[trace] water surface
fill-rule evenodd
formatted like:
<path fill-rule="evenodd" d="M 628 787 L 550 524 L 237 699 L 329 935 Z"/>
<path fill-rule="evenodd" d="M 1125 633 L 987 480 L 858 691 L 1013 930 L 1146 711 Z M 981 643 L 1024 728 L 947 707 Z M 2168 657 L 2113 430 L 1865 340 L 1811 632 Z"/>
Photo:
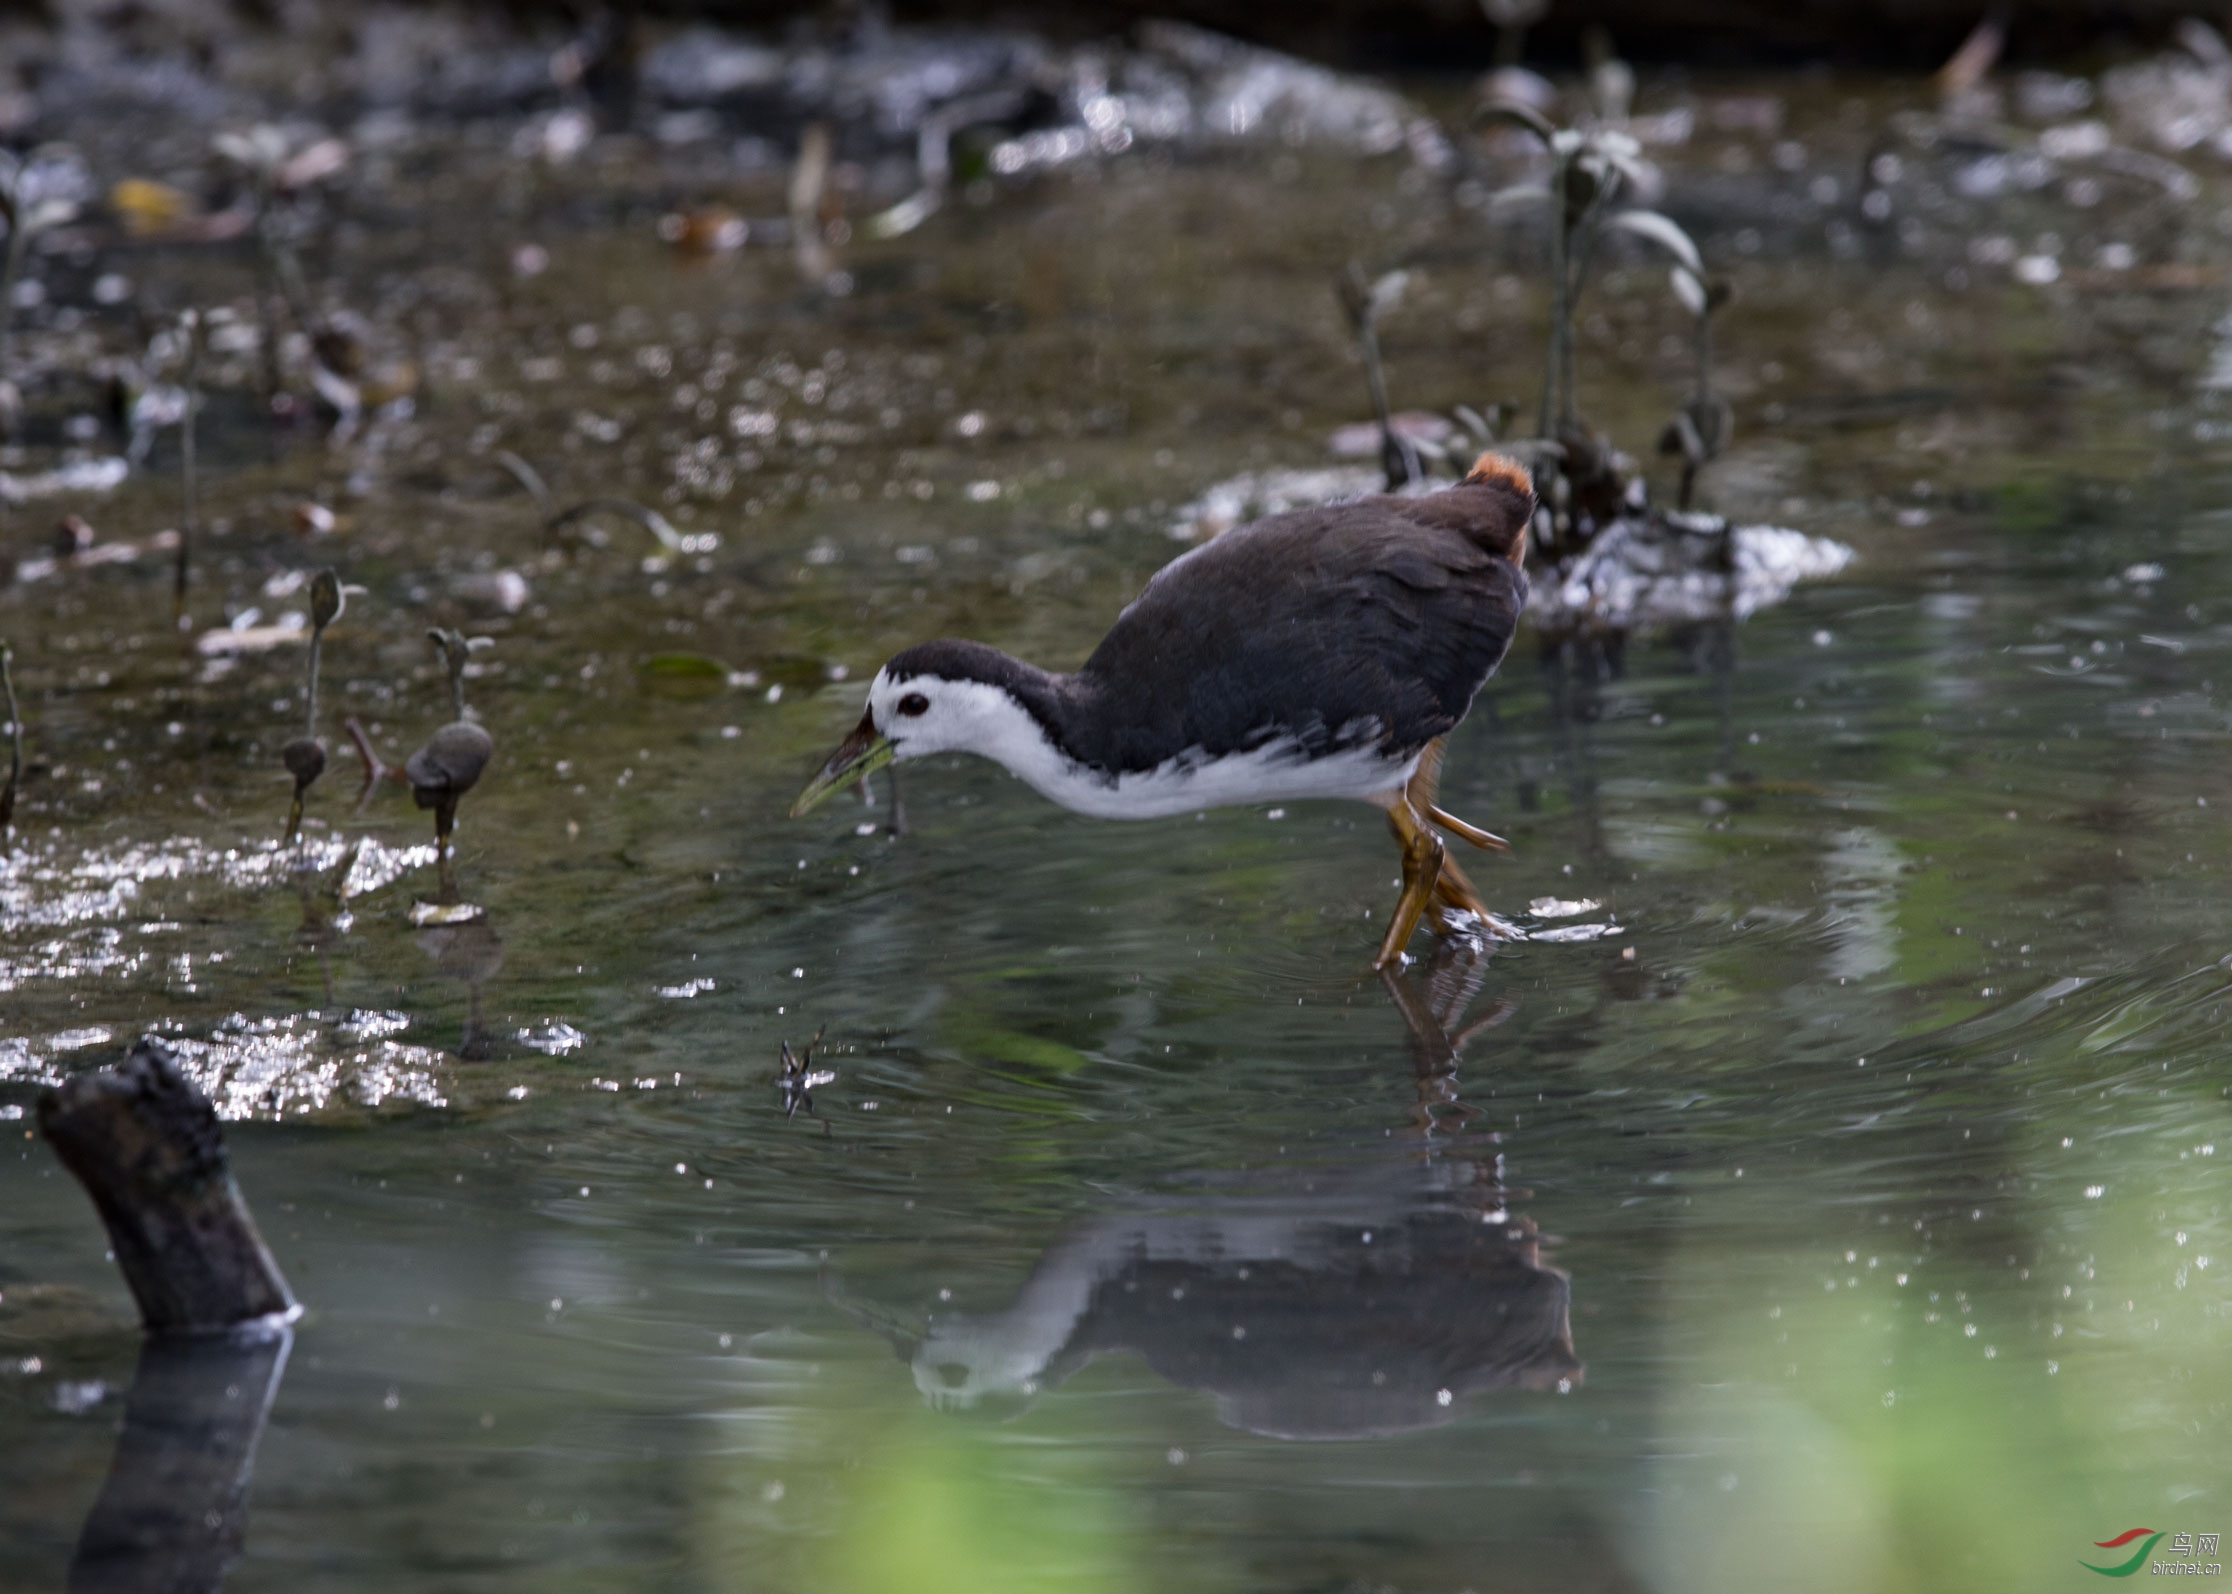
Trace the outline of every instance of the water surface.
<path fill-rule="evenodd" d="M 1386 342 L 1399 404 L 1532 400 L 1543 310 L 1530 242 L 1394 160 L 1113 161 L 959 204 L 917 235 L 855 252 L 846 297 L 806 285 L 782 251 L 681 259 L 653 223 L 719 181 L 778 209 L 780 186 L 623 141 L 526 193 L 500 143 L 445 163 L 407 147 L 337 235 L 334 290 L 401 328 L 427 376 L 418 409 L 344 448 L 267 446 L 245 395 L 215 397 L 199 627 L 306 606 L 297 573 L 330 562 L 367 588 L 326 643 L 332 771 L 311 798 L 307 876 L 279 843 L 300 647 L 213 664 L 175 641 L 158 560 L 68 571 L 0 597 L 32 723 L 35 776 L 0 893 L 0 1585 L 56 1588 L 111 1453 L 137 1342 L 90 1208 L 30 1130 L 39 1085 L 163 1032 L 224 1107 L 241 1181 L 308 1311 L 263 1439 L 234 1589 L 2059 1588 L 2122 1529 L 2231 1527 L 2228 1152 L 2225 666 L 2232 639 L 2232 472 L 2204 376 L 2217 289 L 2134 293 L 1971 266 L 1973 233 L 2057 228 L 2072 260 L 2122 227 L 2019 196 L 1874 240 L 1789 196 L 1858 169 L 1884 90 L 1800 94 L 1781 142 L 1705 120 L 1669 201 L 1740 287 L 1722 341 L 1740 444 L 1706 481 L 1720 507 L 1850 542 L 1859 562 L 1733 631 L 1636 638 L 1613 680 L 1519 647 L 1452 744 L 1444 803 L 1516 843 L 1473 874 L 1532 939 L 1412 968 L 1392 991 L 1367 970 L 1397 861 L 1375 814 L 1316 804 L 1120 826 L 1060 814 L 986 764 L 907 770 L 905 836 L 849 802 L 782 817 L 884 654 L 924 635 L 967 633 L 1066 667 L 1165 558 L 1177 506 L 1236 470 L 1312 464 L 1364 395 L 1328 283 L 1348 257 L 1422 271 Z M 396 757 L 448 715 L 425 626 L 492 636 L 468 688 L 500 751 L 465 808 L 457 882 L 482 922 L 413 928 L 437 888 L 427 820 L 390 788 L 355 813 L 342 713 Z M 1679 314 L 1640 257 L 1598 286 L 1580 376 L 1593 417 L 1636 447 L 1687 388 Z M 629 526 L 557 554 L 493 453 L 529 455 L 569 495 L 632 493 L 719 545 L 653 569 Z M 86 509 L 111 536 L 144 536 L 176 515 L 168 436 L 143 475 Z M 130 268 L 168 300 L 245 293 L 245 259 L 151 256 Z M 818 1033 L 828 1080 L 791 1114 L 776 1059 Z M 290 508 L 314 498 L 342 524 L 306 541 Z M 725 676 L 647 671 L 672 652 L 718 659 Z M 486 578 L 509 570 L 531 597 L 497 613 Z M 550 251 L 541 276 L 507 266 L 522 236 Z M 2163 249 L 2222 253 L 2204 226 Z"/>

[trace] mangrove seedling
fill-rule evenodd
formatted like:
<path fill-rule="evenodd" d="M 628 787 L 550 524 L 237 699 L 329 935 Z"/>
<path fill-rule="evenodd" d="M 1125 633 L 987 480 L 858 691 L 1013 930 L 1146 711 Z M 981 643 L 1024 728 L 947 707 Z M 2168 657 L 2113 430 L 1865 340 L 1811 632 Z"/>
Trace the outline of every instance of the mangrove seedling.
<path fill-rule="evenodd" d="M 1677 508 L 1690 509 L 1699 473 L 1724 451 L 1733 433 L 1732 410 L 1727 400 L 1714 390 L 1712 379 L 1712 317 L 1732 299 L 1732 285 L 1723 279 L 1708 281 L 1683 265 L 1675 266 L 1670 276 L 1674 291 L 1693 318 L 1694 385 L 1692 395 L 1671 420 L 1659 440 L 1659 452 L 1683 459 Z"/>
<path fill-rule="evenodd" d="M 0 642 L 0 691 L 4 691 L 5 704 L 8 717 L 10 757 L 9 771 L 5 786 L 0 788 L 0 838 L 11 834 L 13 816 L 20 788 L 23 762 L 23 725 L 12 676 L 12 648 Z"/>
<path fill-rule="evenodd" d="M 488 638 L 468 639 L 453 629 L 431 629 L 428 637 L 443 658 L 449 677 L 454 719 L 436 731 L 405 763 L 404 772 L 418 809 L 435 811 L 438 855 L 448 857 L 458 801 L 476 785 L 493 753 L 493 739 L 486 729 L 468 717 L 463 685 L 464 670 L 474 648 L 490 645 Z"/>
<path fill-rule="evenodd" d="M 1509 101 L 1494 101 L 1480 108 L 1480 118 L 1513 123 L 1537 137 L 1551 158 L 1549 183 L 1516 186 L 1492 196 L 1492 205 L 1541 200 L 1550 206 L 1549 244 L 1550 304 L 1548 356 L 1538 418 L 1537 481 L 1560 537 L 1579 526 L 1584 498 L 1592 513 L 1615 511 L 1623 495 L 1609 445 L 1585 427 L 1579 413 L 1574 378 L 1575 322 L 1598 242 L 1605 232 L 1625 232 L 1654 244 L 1702 279 L 1704 269 L 1695 244 L 1680 226 L 1659 212 L 1638 208 L 1614 209 L 1622 189 L 1643 175 L 1638 142 L 1627 134 L 1609 129 L 1556 128 L 1533 110 Z"/>
<path fill-rule="evenodd" d="M 305 700 L 305 729 L 303 735 L 288 742 L 282 750 L 282 760 L 295 781 L 286 839 L 291 844 L 299 838 L 305 795 L 309 787 L 321 776 L 327 764 L 327 748 L 318 733 L 318 690 L 323 632 L 344 612 L 346 591 L 332 570 L 319 571 L 311 583 L 312 631 L 308 655 Z"/>
<path fill-rule="evenodd" d="M 198 385 L 199 368 L 205 344 L 205 318 L 199 310 L 188 310 L 181 321 L 185 347 L 182 383 L 186 395 L 181 424 L 181 521 L 173 575 L 174 622 L 183 630 L 186 624 L 186 601 L 193 544 L 198 530 L 197 418 L 201 400 Z"/>
<path fill-rule="evenodd" d="M 1624 231 L 1656 244 L 1701 277 L 1704 271 L 1695 244 L 1681 227 L 1663 214 L 1641 208 L 1612 209 L 1622 188 L 1642 175 L 1639 144 L 1629 135 L 1615 131 L 1557 128 L 1527 107 L 1496 101 L 1482 108 L 1482 118 L 1509 121 L 1536 135 L 1552 157 L 1550 182 L 1506 189 L 1491 198 L 1495 204 L 1541 199 L 1550 203 L 1551 349 L 1539 415 L 1540 436 L 1553 439 L 1579 425 L 1573 377 L 1574 349 L 1573 327 L 1598 240 L 1604 231 Z"/>
<path fill-rule="evenodd" d="M 1398 435 L 1393 425 L 1381 357 L 1377 328 L 1379 319 L 1398 305 L 1409 275 L 1399 269 L 1368 280 L 1361 266 L 1352 260 L 1337 282 L 1337 293 L 1361 351 L 1381 442 L 1381 461 L 1388 491 L 1395 492 L 1426 475 L 1416 447 Z"/>

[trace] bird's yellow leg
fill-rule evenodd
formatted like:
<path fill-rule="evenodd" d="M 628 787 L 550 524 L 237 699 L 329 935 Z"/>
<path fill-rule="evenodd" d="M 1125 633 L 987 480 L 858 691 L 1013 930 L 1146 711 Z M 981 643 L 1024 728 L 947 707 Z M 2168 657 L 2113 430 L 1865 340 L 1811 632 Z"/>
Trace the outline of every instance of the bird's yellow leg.
<path fill-rule="evenodd" d="M 1430 896 L 1427 916 L 1436 933 L 1445 936 L 1481 930 L 1490 920 L 1489 911 L 1456 861 L 1445 853 Z"/>
<path fill-rule="evenodd" d="M 1478 847 L 1509 851 L 1506 841 L 1442 811 L 1435 803 L 1445 747 L 1444 739 L 1436 738 L 1423 749 L 1417 766 L 1390 813 L 1399 837 L 1406 835 L 1394 815 L 1407 810 L 1411 821 L 1423 825 L 1427 819 Z M 1496 922 L 1463 871 L 1445 852 L 1432 888 L 1426 913 L 1435 933 L 1445 936 L 1480 932 Z"/>
<path fill-rule="evenodd" d="M 1385 970 L 1398 961 L 1436 889 L 1447 852 L 1442 840 L 1400 799 L 1388 808 L 1390 825 L 1403 848 L 1403 886 L 1374 965 Z"/>
<path fill-rule="evenodd" d="M 1438 785 L 1445 754 L 1446 737 L 1437 737 L 1427 743 L 1421 751 L 1418 762 L 1403 790 L 1402 799 L 1420 816 L 1430 812 L 1438 794 Z"/>
<path fill-rule="evenodd" d="M 1436 738 L 1423 749 L 1417 766 L 1404 789 L 1403 799 L 1416 812 L 1472 845 L 1483 849 L 1508 852 L 1511 848 L 1507 841 L 1444 811 L 1437 806 L 1438 786 L 1445 750 L 1445 738 Z"/>

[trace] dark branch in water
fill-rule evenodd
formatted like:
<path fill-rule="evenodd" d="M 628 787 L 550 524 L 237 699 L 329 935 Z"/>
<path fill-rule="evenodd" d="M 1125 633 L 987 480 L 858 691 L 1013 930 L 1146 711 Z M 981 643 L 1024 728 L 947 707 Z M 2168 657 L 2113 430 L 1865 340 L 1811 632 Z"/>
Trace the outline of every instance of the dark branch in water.
<path fill-rule="evenodd" d="M 95 1203 L 149 1334 L 127 1398 L 124 1425 L 107 1481 L 82 1529 L 66 1585 L 73 1594 L 144 1594 L 151 1590 L 215 1591 L 241 1550 L 255 1453 L 291 1349 L 296 1303 L 263 1242 L 230 1171 L 214 1108 L 151 1036 L 118 1068 L 78 1076 L 41 1097 L 40 1130 Z"/>
<path fill-rule="evenodd" d="M 109 1234 L 114 1255 L 150 1333 L 204 1333 L 297 1311 L 295 1299 L 265 1246 L 232 1175 L 213 1105 L 182 1072 L 167 1046 L 146 1036 L 121 1066 L 77 1077 L 43 1094 L 37 1107 L 40 1131 L 92 1199 Z"/>

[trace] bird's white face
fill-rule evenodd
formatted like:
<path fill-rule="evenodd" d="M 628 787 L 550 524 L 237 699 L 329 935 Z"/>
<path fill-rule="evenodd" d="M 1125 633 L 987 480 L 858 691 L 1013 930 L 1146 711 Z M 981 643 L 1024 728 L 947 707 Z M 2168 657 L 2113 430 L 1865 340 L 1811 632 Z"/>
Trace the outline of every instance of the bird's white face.
<path fill-rule="evenodd" d="M 794 818 L 886 763 L 952 751 L 972 753 L 994 759 L 1041 788 L 1067 764 L 1032 714 L 1005 690 L 982 682 L 920 673 L 894 680 L 887 666 L 871 682 L 866 713 L 851 735 L 837 748 L 791 808 Z"/>
<path fill-rule="evenodd" d="M 1047 745 L 1045 735 L 1031 715 L 1005 691 L 981 682 L 948 680 L 922 673 L 895 682 L 886 670 L 879 670 L 869 690 L 868 710 L 876 731 L 893 744 L 894 759 L 905 760 L 951 751 L 974 752 L 1014 766 L 1014 758 L 1039 752 Z"/>

